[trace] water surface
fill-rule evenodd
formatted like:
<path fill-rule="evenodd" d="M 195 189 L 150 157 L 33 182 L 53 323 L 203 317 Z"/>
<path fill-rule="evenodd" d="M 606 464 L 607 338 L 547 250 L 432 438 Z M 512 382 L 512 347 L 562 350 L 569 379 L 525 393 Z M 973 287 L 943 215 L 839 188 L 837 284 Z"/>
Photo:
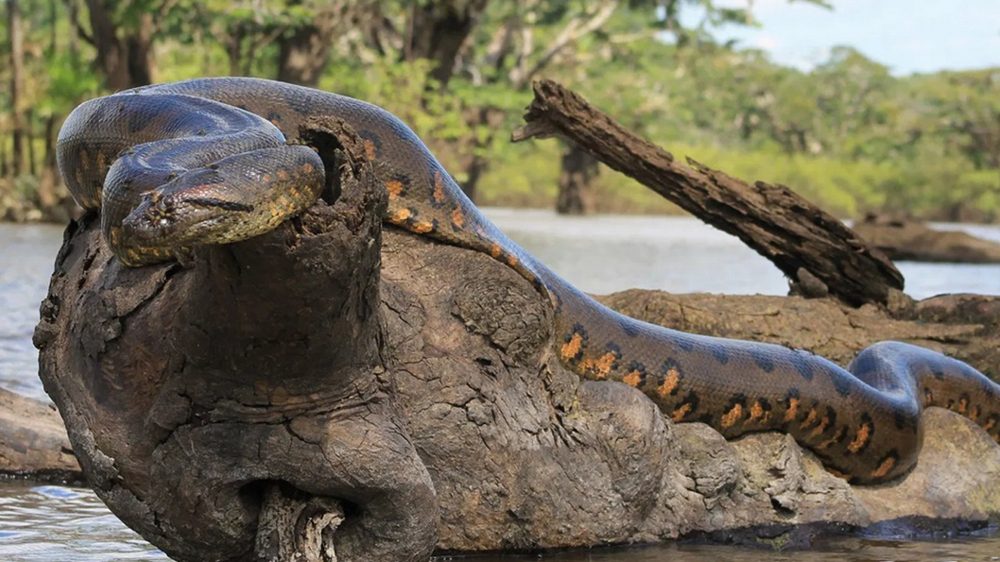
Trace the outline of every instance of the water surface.
<path fill-rule="evenodd" d="M 780 271 L 734 238 L 690 218 L 602 216 L 592 217 L 560 217 L 551 212 L 493 209 L 487 213 L 509 236 L 584 291 L 601 294 L 636 287 L 671 291 L 783 295 L 788 285 Z M 167 561 L 166 557 L 114 517 L 90 490 L 0 481 L 0 561 L 27 562 L 78 561 L 82 562 L 131 561 Z M 801 562 L 936 561 L 1000 561 L 1000 537 L 994 528 L 972 536 L 936 541 L 903 541 L 848 538 L 828 541 L 808 552 L 776 553 L 731 547 L 672 544 L 638 548 L 597 549 L 549 554 L 540 559 L 563 562 L 699 562 L 776 560 Z M 54 258 L 61 243 L 62 227 L 0 224 L 0 353 L 0 385 L 33 397 L 48 400 L 37 377 L 37 354 L 30 341 L 38 316 L 38 305 L 45 296 Z M 897 264 L 907 280 L 907 292 L 918 299 L 949 291 L 1000 294 L 1000 265 L 903 264 Z M 944 225 L 1000 241 L 1000 227 Z M 539 560 L 538 556 L 506 556 L 455 557 L 471 562 Z"/>

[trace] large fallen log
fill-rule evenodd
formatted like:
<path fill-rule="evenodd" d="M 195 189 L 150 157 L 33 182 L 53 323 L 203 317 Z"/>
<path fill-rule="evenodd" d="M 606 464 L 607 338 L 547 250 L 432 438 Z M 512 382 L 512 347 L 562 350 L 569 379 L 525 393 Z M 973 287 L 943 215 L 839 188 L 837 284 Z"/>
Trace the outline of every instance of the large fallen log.
<path fill-rule="evenodd" d="M 887 303 L 891 289 L 903 289 L 903 277 L 887 257 L 868 245 L 840 221 L 783 186 L 757 181 L 752 185 L 688 158 L 686 166 L 676 161 L 673 155 L 628 130 L 575 93 L 550 80 L 534 82 L 535 97 L 525 116 L 526 126 L 513 134 L 515 142 L 558 135 L 575 144 L 608 166 L 637 180 L 708 224 L 738 237 L 750 247 L 771 261 L 793 282 L 822 283 L 829 293 L 854 306 L 870 303 Z"/>
<path fill-rule="evenodd" d="M 909 514 L 985 521 L 1000 509 L 995 483 L 1000 470 L 1000 450 L 977 425 L 941 409 L 928 413 L 926 445 L 914 473 L 872 491 L 851 488 L 783 434 L 754 435 L 731 443 L 701 423 L 674 425 L 639 390 L 610 381 L 584 381 L 561 366 L 554 352 L 552 306 L 523 277 L 484 254 L 440 244 L 380 225 L 386 199 L 348 132 L 343 130 L 336 169 L 345 194 L 333 204 L 321 201 L 301 217 L 266 235 L 239 244 L 196 249 L 188 268 L 172 263 L 132 270 L 121 266 L 105 244 L 93 215 L 71 226 L 58 258 L 35 341 L 40 350 L 40 373 L 64 417 L 76 453 L 96 492 L 122 520 L 178 561 L 260 561 L 298 554 L 314 560 L 382 562 L 426 559 L 433 547 L 443 552 L 551 548 L 663 540 L 690 533 L 761 525 L 833 522 L 856 526 Z M 825 310 L 795 297 L 780 308 L 801 323 L 833 321 L 854 309 L 829 300 Z M 899 321 L 896 336 L 953 339 L 958 328 Z M 898 311 L 920 309 L 901 298 Z M 971 319 L 979 308 L 970 304 L 962 313 Z M 849 324 L 858 329 L 867 321 L 860 315 Z"/>

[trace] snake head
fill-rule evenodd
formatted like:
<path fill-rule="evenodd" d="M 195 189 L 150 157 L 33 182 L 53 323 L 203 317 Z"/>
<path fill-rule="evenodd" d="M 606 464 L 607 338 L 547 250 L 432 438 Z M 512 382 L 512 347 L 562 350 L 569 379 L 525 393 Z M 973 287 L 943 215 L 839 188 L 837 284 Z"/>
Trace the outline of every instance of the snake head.
<path fill-rule="evenodd" d="M 143 193 L 139 205 L 122 221 L 121 234 L 132 243 L 148 247 L 170 248 L 174 247 L 224 243 L 236 241 L 232 237 L 233 225 L 241 216 L 253 211 L 253 206 L 230 199 L 224 185 L 216 180 L 218 175 L 211 169 L 202 169 L 186 173 L 157 189 Z"/>

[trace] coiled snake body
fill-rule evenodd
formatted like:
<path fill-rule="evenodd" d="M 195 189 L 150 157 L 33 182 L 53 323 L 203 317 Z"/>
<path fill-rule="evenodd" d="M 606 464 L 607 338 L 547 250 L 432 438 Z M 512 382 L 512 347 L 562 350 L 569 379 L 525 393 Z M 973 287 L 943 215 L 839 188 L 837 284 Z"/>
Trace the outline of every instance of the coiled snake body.
<path fill-rule="evenodd" d="M 60 171 L 77 201 L 86 208 L 101 208 L 104 236 L 123 263 L 136 266 L 173 258 L 186 246 L 237 241 L 262 233 L 311 205 L 324 187 L 323 163 L 312 149 L 285 143 L 307 117 L 327 114 L 343 119 L 363 137 L 368 159 L 380 162 L 389 204 L 386 221 L 410 231 L 486 253 L 512 267 L 551 300 L 556 310 L 557 353 L 563 364 L 584 378 L 618 380 L 644 391 L 674 422 L 703 421 L 729 437 L 760 430 L 783 430 L 817 454 L 830 470 L 860 484 L 884 481 L 905 473 L 914 465 L 922 440 L 920 417 L 925 405 L 943 406 L 970 417 L 1000 443 L 1000 387 L 967 364 L 922 348 L 897 342 L 883 342 L 861 351 L 846 370 L 809 352 L 774 345 L 694 335 L 640 322 L 602 306 L 561 279 L 506 237 L 479 212 L 415 134 L 393 115 L 368 103 L 307 88 L 259 79 L 213 78 L 139 88 L 84 103 L 71 114 L 59 134 L 58 153 Z"/>

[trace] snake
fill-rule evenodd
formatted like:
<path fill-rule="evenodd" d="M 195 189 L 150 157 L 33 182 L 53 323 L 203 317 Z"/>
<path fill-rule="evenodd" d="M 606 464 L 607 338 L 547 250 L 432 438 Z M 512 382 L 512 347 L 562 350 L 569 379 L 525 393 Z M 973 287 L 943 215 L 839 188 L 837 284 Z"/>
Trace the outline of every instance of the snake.
<path fill-rule="evenodd" d="M 752 432 L 781 431 L 815 454 L 828 471 L 856 484 L 877 484 L 903 476 L 914 467 L 923 441 L 922 412 L 929 406 L 943 407 L 968 417 L 1000 444 L 1000 386 L 968 364 L 920 346 L 892 341 L 876 343 L 859 352 L 846 368 L 808 351 L 774 344 L 704 336 L 642 322 L 610 309 L 568 283 L 511 240 L 483 215 L 415 133 L 397 117 L 374 104 L 323 91 L 260 78 L 200 78 L 127 90 L 81 103 L 67 118 L 57 140 L 58 166 L 68 188 L 81 207 L 99 211 L 103 238 L 124 266 L 136 267 L 181 258 L 192 246 L 232 243 L 262 234 L 313 205 L 324 188 L 326 170 L 316 150 L 292 141 L 305 120 L 317 116 L 337 117 L 355 130 L 389 198 L 383 222 L 421 236 L 487 254 L 516 271 L 553 304 L 553 352 L 561 364 L 584 379 L 617 381 L 643 391 L 672 422 L 703 422 L 730 439 Z"/>

